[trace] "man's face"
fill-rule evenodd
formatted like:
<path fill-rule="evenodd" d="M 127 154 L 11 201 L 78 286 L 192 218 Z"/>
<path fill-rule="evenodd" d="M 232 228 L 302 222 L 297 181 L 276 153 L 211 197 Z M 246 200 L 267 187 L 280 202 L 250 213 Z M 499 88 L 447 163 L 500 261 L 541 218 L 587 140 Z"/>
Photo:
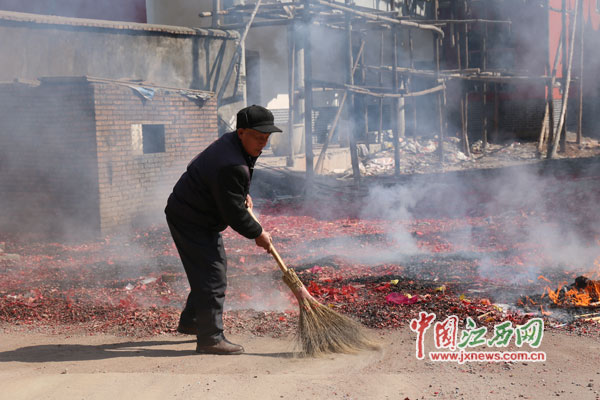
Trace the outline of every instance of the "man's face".
<path fill-rule="evenodd" d="M 237 130 L 238 136 L 239 137 L 246 152 L 250 155 L 254 157 L 258 157 L 263 149 L 267 144 L 271 133 L 263 133 L 253 129 L 241 128 Z"/>

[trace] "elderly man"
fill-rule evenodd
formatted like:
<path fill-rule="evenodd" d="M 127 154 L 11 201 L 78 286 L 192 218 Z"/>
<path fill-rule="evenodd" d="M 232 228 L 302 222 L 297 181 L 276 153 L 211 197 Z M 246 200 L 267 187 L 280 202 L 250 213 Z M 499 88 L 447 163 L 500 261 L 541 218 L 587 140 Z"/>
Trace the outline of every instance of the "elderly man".
<path fill-rule="evenodd" d="M 248 239 L 255 239 L 256 245 L 268 251 L 271 244 L 271 237 L 249 213 L 247 208 L 252 206 L 249 188 L 256 160 L 266 146 L 271 132 L 282 132 L 274 123 L 273 114 L 264 107 L 253 105 L 238 111 L 236 131 L 227 133 L 210 145 L 190 162 L 186 171 L 175 185 L 165 210 L 168 225 L 186 273 L 191 289 L 179 322 L 178 332 L 197 335 L 196 352 L 208 354 L 241 354 L 244 350 L 242 346 L 230 342 L 224 337 L 222 317 L 227 282 L 226 275 L 227 264 L 221 232 L 229 226 Z"/>

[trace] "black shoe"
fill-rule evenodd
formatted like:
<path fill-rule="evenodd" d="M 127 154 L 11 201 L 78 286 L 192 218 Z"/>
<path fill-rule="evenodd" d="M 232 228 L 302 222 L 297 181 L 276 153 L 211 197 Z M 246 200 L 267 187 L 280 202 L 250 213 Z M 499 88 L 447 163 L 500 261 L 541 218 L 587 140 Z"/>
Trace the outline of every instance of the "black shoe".
<path fill-rule="evenodd" d="M 195 318 L 190 321 L 185 321 L 181 319 L 180 320 L 177 328 L 177 332 L 182 334 L 193 335 L 197 335 L 198 332 L 196 324 L 196 320 Z"/>
<path fill-rule="evenodd" d="M 202 345 L 198 344 L 196 350 L 197 353 L 204 354 L 235 355 L 244 353 L 244 348 L 240 345 L 234 344 L 227 340 L 228 339 L 224 339 L 213 345 Z"/>

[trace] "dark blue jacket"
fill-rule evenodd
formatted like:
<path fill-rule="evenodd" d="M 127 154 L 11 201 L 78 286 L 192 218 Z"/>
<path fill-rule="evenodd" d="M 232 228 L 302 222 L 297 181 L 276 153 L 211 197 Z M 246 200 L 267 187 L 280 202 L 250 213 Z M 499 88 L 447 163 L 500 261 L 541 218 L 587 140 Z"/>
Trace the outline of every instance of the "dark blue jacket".
<path fill-rule="evenodd" d="M 206 230 L 221 232 L 229 226 L 242 235 L 250 239 L 258 237 L 262 232 L 261 226 L 251 217 L 246 208 L 245 203 L 246 196 L 249 192 L 250 182 L 257 157 L 252 157 L 246 153 L 236 132 L 230 132 L 222 136 L 194 158 L 189 164 L 186 171 L 176 184 L 168 200 L 165 212 L 170 220 L 176 223 L 191 224 Z"/>

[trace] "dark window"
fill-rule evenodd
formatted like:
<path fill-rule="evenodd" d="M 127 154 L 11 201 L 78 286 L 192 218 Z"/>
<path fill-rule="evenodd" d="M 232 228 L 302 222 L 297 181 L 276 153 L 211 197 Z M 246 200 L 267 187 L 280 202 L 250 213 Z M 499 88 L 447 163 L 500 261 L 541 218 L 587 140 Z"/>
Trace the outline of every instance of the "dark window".
<path fill-rule="evenodd" d="M 143 154 L 152 153 L 156 153 L 165 152 L 165 132 L 164 125 L 160 125 L 156 124 L 148 125 L 144 124 L 142 126 Z"/>

